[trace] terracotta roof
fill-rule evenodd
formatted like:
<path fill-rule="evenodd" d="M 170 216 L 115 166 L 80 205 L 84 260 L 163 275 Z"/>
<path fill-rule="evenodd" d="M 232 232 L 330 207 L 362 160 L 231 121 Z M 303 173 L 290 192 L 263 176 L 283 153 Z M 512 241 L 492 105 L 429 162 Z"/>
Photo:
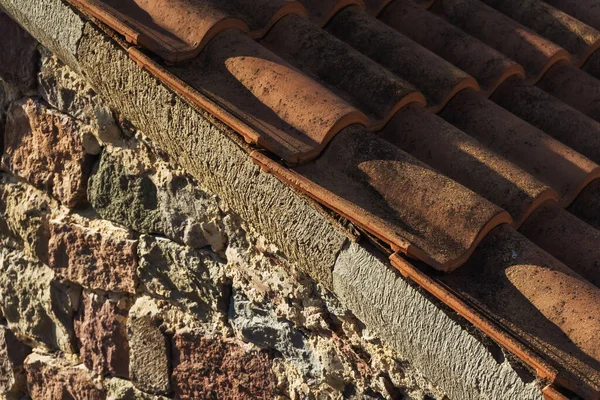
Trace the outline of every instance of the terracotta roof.
<path fill-rule="evenodd" d="M 73 4 L 117 30 L 133 45 L 129 56 L 189 101 L 212 113 L 258 147 L 251 155 L 259 165 L 346 218 L 393 249 L 392 264 L 504 345 L 537 370 L 538 374 L 587 398 L 600 398 L 600 245 L 600 31 L 600 4 L 594 0 L 298 0 L 70 0 Z"/>

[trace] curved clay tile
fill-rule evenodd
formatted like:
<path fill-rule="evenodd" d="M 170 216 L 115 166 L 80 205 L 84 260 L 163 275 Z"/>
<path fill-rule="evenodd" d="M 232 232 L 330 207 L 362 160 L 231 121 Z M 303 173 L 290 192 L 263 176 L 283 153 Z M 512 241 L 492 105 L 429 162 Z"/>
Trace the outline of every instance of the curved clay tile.
<path fill-rule="evenodd" d="M 364 0 L 365 6 L 366 4 L 366 9 L 368 13 L 375 17 L 377 17 L 382 10 L 389 4 L 393 2 L 395 0 Z"/>
<path fill-rule="evenodd" d="M 595 228 L 600 230 L 600 212 L 597 211 L 600 210 L 600 181 L 596 180 L 586 187 L 569 207 L 568 210 L 579 218 Z"/>
<path fill-rule="evenodd" d="M 559 10 L 540 0 L 480 0 L 524 25 L 570 52 L 576 65 L 582 65 L 589 56 L 600 47 L 600 32 L 579 20 Z"/>
<path fill-rule="evenodd" d="M 364 0 L 298 0 L 304 5 L 308 11 L 312 21 L 319 26 L 325 26 L 338 12 L 344 8 L 353 5 L 365 8 Z"/>
<path fill-rule="evenodd" d="M 596 0 L 543 0 L 547 3 L 558 9 L 559 9 L 598 30 L 600 30 L 600 3 Z"/>
<path fill-rule="evenodd" d="M 596 121 L 537 87 L 526 83 L 521 79 L 511 79 L 500 86 L 490 99 L 510 112 L 595 162 L 600 164 L 600 123 Z"/>
<path fill-rule="evenodd" d="M 476 79 L 484 93 L 489 96 L 503 81 L 512 76 L 517 75 L 525 76 L 525 72 L 519 64 L 500 53 L 494 49 L 456 27 L 445 20 L 415 4 L 413 0 L 400 0 L 392 3 L 379 15 L 379 19 L 469 74 Z"/>
<path fill-rule="evenodd" d="M 414 102 L 425 104 L 425 98 L 411 85 L 346 44 L 303 18 L 295 16 L 288 16 L 279 21 L 260 43 L 305 73 L 316 79 L 370 117 L 370 129 L 378 129 L 386 123 L 397 110 L 409 103 Z"/>
<path fill-rule="evenodd" d="M 600 288 L 600 231 L 575 216 L 552 202 L 534 211 L 521 227 L 519 231 L 530 240 L 565 264 L 570 266 L 577 273 L 596 286 Z"/>
<path fill-rule="evenodd" d="M 477 0 L 445 0 L 434 3 L 430 10 L 448 19 L 451 23 L 521 64 L 525 70 L 530 81 L 535 82 L 541 78 L 549 67 L 561 60 L 570 59 L 569 53 L 557 45 L 483 3 Z"/>
<path fill-rule="evenodd" d="M 296 172 L 333 195 L 358 207 L 359 211 L 346 217 L 402 250 L 410 256 L 421 260 L 441 271 L 452 271 L 466 260 L 481 239 L 491 229 L 499 224 L 512 222 L 506 212 L 452 180 L 444 176 L 387 142 L 366 131 L 361 127 L 348 127 L 336 136 L 318 159 L 295 168 Z M 411 244 L 408 248 L 402 248 L 405 241 Z"/>
<path fill-rule="evenodd" d="M 178 62 L 195 57 L 213 36 L 224 30 L 235 28 L 248 32 L 252 37 L 263 36 L 273 24 L 283 16 L 293 13 L 306 15 L 306 10 L 298 1 L 280 0 L 74 0 L 74 2 L 125 36 L 131 42 L 142 45 L 170 62 Z"/>
<path fill-rule="evenodd" d="M 555 189 L 561 197 L 560 204 L 565 207 L 570 204 L 585 186 L 600 176 L 600 167 L 595 163 L 487 99 L 472 91 L 464 91 L 455 97 L 440 114 L 446 120 L 506 158 L 510 160 L 540 180 Z"/>
<path fill-rule="evenodd" d="M 538 83 L 538 87 L 599 122 L 600 120 L 600 81 L 587 73 L 566 62 L 561 62 L 550 68 L 545 76 Z"/>
<path fill-rule="evenodd" d="M 395 115 L 387 126 L 381 131 L 380 136 L 430 166 L 489 200 L 510 213 L 517 227 L 541 204 L 548 201 L 558 201 L 558 194 L 552 189 L 504 158 L 499 156 L 474 139 L 436 115 L 427 111 L 421 106 L 415 104 L 406 107 Z"/>
<path fill-rule="evenodd" d="M 348 7 L 337 14 L 326 27 L 329 32 L 405 80 L 411 83 L 425 95 L 430 110 L 436 112 L 444 106 L 456 93 L 467 88 L 479 89 L 478 85 L 475 79 L 400 33 L 369 15 L 363 10 L 357 7 Z"/>
<path fill-rule="evenodd" d="M 170 71 L 191 86 L 252 126 L 259 135 L 255 142 L 291 163 L 297 163 L 314 157 L 338 131 L 353 123 L 367 124 L 367 117 L 312 79 L 308 77 L 244 34 L 237 31 L 227 31 L 218 35 L 209 43 L 198 57 L 188 64 L 168 67 Z"/>
<path fill-rule="evenodd" d="M 597 398 L 600 385 L 600 347 L 597 340 L 600 330 L 600 290 L 582 277 L 508 226 L 500 226 L 488 234 L 475 251 L 469 261 L 453 273 L 437 278 L 457 295 L 466 300 L 483 313 L 558 367 L 561 383 L 588 398 Z"/>

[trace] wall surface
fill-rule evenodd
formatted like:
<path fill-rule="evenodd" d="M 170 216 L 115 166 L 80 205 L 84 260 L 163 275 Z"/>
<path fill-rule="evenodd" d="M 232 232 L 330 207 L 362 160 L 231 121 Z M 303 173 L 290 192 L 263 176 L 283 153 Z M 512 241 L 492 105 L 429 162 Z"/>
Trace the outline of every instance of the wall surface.
<path fill-rule="evenodd" d="M 12 39 L 0 41 L 0 134 L 3 143 L 0 164 L 0 391 L 6 398 L 63 399 L 257 398 L 328 399 L 536 399 L 541 397 L 538 382 L 500 349 L 398 275 L 373 249 L 353 236 L 328 213 L 254 165 L 236 134 L 202 111 L 194 109 L 132 62 L 118 44 L 60 0 L 0 0 L 1 4 L 35 39 L 0 12 L 0 35 Z"/>

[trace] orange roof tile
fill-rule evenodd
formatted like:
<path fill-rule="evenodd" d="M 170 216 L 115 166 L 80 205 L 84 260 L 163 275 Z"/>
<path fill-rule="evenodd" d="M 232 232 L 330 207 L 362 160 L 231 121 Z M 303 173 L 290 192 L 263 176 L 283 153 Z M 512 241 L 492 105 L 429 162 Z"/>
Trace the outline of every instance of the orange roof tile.
<path fill-rule="evenodd" d="M 600 399 L 600 279 L 600 82 L 600 6 L 595 0 L 330 0 L 326 1 L 248 0 L 69 0 L 123 34 L 133 45 L 128 52 L 137 62 L 191 102 L 210 111 L 260 149 L 251 154 L 260 166 L 343 216 L 390 246 L 392 264 L 511 350 L 555 385 L 562 385 L 587 398 Z M 164 62 L 146 56 L 145 51 L 155 52 Z"/>

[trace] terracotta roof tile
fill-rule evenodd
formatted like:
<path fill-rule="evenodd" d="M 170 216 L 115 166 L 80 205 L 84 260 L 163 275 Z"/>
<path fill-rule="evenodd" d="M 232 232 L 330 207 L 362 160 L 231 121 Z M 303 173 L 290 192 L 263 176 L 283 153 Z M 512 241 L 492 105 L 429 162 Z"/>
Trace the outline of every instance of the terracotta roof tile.
<path fill-rule="evenodd" d="M 412 85 L 331 35 L 302 18 L 295 16 L 288 16 L 279 21 L 260 43 L 284 59 L 326 86 L 369 116 L 371 129 L 379 129 L 402 107 L 411 102 L 425 103 L 425 98 Z"/>
<path fill-rule="evenodd" d="M 197 90 L 223 105 L 232 112 L 243 117 L 261 136 L 255 141 L 291 162 L 298 162 L 305 158 L 317 155 L 331 137 L 346 126 L 355 123 L 367 124 L 367 117 L 343 100 L 241 32 L 234 30 L 229 30 L 216 36 L 198 57 L 186 64 L 168 67 L 170 71 Z"/>
<path fill-rule="evenodd" d="M 475 79 L 417 43 L 377 20 L 369 16 L 365 11 L 358 7 L 347 7 L 338 13 L 326 27 L 327 31 L 412 84 L 424 94 L 427 100 L 429 108 L 433 111 L 439 110 L 458 92 L 467 88 L 479 89 Z"/>
<path fill-rule="evenodd" d="M 525 72 L 521 65 L 453 25 L 444 19 L 420 7 L 412 0 L 402 0 L 393 2 L 380 16 L 380 20 L 407 36 L 477 79 L 483 91 L 488 95 L 494 92 L 498 85 L 511 76 L 516 75 L 524 76 Z"/>
<path fill-rule="evenodd" d="M 596 0 L 320 0 L 231 0 L 70 0 L 122 33 L 130 41 L 160 55 L 168 64 L 149 57 L 142 48 L 129 47 L 130 56 L 187 100 L 211 112 L 261 149 L 251 153 L 256 163 L 390 246 L 396 253 L 390 258 L 395 266 L 519 356 L 552 384 L 565 386 L 586 398 L 600 399 L 600 347 L 595 339 L 600 331 L 599 295 L 600 185 L 600 55 L 598 48 L 600 6 Z M 409 263 L 400 253 L 423 262 Z"/>

